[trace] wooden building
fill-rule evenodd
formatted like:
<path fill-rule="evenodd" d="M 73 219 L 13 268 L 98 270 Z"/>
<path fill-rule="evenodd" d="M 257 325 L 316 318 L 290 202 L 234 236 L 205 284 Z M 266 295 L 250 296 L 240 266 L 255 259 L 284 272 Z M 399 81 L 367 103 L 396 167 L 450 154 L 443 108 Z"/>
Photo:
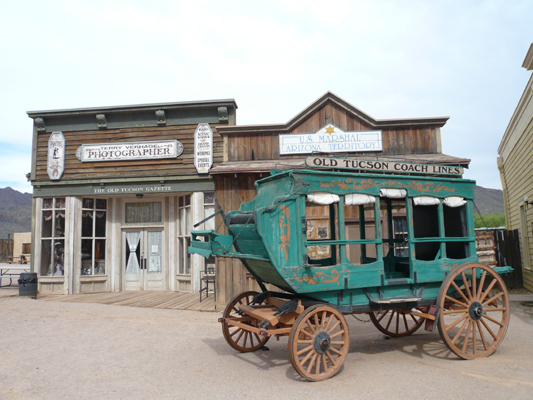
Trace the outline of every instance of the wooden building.
<path fill-rule="evenodd" d="M 187 253 L 193 221 L 199 221 L 213 212 L 215 186 L 208 171 L 210 167 L 223 161 L 223 141 L 218 131 L 220 127 L 234 125 L 237 105 L 233 99 L 208 101 L 27 112 L 34 122 L 31 179 L 33 187 L 32 270 L 38 273 L 39 291 L 65 294 L 98 291 L 144 290 L 199 291 L 200 272 L 204 266 L 204 258 Z M 212 228 L 210 220 L 203 228 Z"/>
<path fill-rule="evenodd" d="M 504 194 L 506 225 L 507 230 L 519 230 L 524 287 L 533 292 L 533 165 L 532 161 L 533 157 L 533 74 L 528 82 L 504 134 L 498 149 L 499 156 L 497 160 Z M 533 45 L 532 43 L 521 67 L 529 71 L 533 70 Z"/>
<path fill-rule="evenodd" d="M 241 203 L 253 199 L 256 195 L 254 181 L 267 176 L 272 169 L 304 168 L 307 156 L 313 155 L 342 157 L 362 171 L 376 170 L 386 162 L 402 162 L 406 169 L 395 172 L 405 174 L 430 173 L 438 175 L 450 166 L 468 167 L 470 160 L 442 154 L 441 129 L 449 117 L 376 120 L 332 93 L 328 92 L 285 124 L 236 126 L 219 126 L 218 131 L 224 139 L 224 161 L 210 170 L 215 182 L 215 195 L 225 211 L 238 209 Z M 238 260 L 220 257 L 217 261 L 217 277 L 218 301 L 225 303 L 238 294 L 257 285 Z M 425 167 L 419 171 L 415 165 L 434 165 L 433 173 Z M 219 217 L 217 224 L 222 223 Z"/>

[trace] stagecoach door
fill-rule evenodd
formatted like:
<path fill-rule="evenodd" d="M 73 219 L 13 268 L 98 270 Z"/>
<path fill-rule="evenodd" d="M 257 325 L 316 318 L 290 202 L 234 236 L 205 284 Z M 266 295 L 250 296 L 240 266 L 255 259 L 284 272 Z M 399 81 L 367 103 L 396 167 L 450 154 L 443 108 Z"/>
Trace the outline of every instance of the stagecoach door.
<path fill-rule="evenodd" d="M 142 229 L 128 229 L 123 231 L 123 268 L 124 290 L 164 290 L 163 248 L 163 229 L 159 228 L 146 228 Z"/>

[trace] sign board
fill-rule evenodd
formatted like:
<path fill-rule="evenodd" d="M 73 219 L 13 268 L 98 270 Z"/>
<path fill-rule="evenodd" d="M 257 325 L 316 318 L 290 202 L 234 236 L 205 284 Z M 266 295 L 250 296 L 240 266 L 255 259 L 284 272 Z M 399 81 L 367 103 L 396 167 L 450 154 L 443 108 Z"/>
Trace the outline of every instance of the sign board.
<path fill-rule="evenodd" d="M 81 162 L 95 162 L 112 161 L 131 160 L 176 158 L 183 153 L 183 146 L 178 140 L 163 140 L 159 141 L 132 142 L 118 143 L 83 144 L 75 154 Z"/>
<path fill-rule="evenodd" d="M 315 133 L 279 135 L 279 146 L 281 155 L 292 154 L 301 154 L 321 152 L 323 153 L 344 152 L 361 152 L 382 151 L 382 131 L 361 131 L 345 132 L 332 124 L 328 124 Z"/>
<path fill-rule="evenodd" d="M 412 173 L 434 175 L 449 175 L 462 176 L 464 171 L 462 167 L 456 166 L 446 166 L 430 164 L 420 164 L 400 162 L 363 159 L 345 159 L 339 158 L 317 157 L 310 156 L 306 158 L 306 165 L 310 167 L 319 168 L 330 168 L 337 169 L 374 171 L 402 173 Z"/>
<path fill-rule="evenodd" d="M 48 142 L 47 172 L 51 180 L 59 180 L 64 172 L 65 146 L 65 140 L 62 132 L 58 131 L 56 132 L 52 132 Z"/>
<path fill-rule="evenodd" d="M 208 123 L 200 123 L 197 127 L 194 136 L 194 160 L 195 166 L 199 174 L 209 173 L 208 172 L 213 162 L 213 132 Z"/>

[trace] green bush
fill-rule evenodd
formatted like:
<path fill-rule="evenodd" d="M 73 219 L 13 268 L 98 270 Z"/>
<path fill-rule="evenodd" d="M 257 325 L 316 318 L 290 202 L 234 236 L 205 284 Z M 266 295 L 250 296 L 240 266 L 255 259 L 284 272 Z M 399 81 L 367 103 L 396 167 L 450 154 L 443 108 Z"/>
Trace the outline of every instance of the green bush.
<path fill-rule="evenodd" d="M 479 214 L 475 213 L 474 218 L 475 228 L 481 228 L 485 227 L 489 228 L 500 227 L 505 226 L 505 215 L 500 213 L 486 214 Z"/>

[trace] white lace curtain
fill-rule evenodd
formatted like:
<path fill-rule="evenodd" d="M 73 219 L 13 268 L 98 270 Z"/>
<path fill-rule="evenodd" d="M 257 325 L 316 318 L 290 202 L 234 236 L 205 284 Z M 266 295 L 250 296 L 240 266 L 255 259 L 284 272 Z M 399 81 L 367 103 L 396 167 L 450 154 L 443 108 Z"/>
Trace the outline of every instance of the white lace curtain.
<path fill-rule="evenodd" d="M 139 263 L 138 262 L 136 252 L 140 239 L 140 232 L 127 232 L 126 235 L 127 244 L 130 251 L 130 255 L 128 261 L 126 269 L 126 274 L 136 274 L 140 273 Z"/>

